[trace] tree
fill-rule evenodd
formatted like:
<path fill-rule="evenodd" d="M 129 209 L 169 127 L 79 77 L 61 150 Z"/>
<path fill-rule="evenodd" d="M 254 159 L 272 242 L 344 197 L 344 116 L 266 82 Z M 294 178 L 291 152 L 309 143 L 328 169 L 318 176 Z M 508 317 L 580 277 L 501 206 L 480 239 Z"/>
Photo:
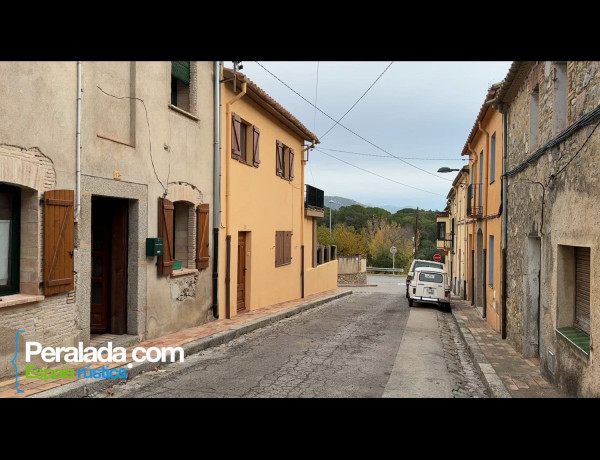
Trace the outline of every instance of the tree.
<path fill-rule="evenodd" d="M 384 268 L 391 268 L 395 259 L 396 262 L 395 266 L 407 270 L 412 259 L 412 240 L 410 237 L 410 228 L 403 228 L 396 222 L 389 222 L 383 218 L 368 220 L 367 229 L 367 233 L 369 237 L 369 265 Z M 390 252 L 392 245 L 398 250 L 394 258 Z"/>
<path fill-rule="evenodd" d="M 361 255 L 366 256 L 368 252 L 368 245 L 367 236 L 365 232 L 360 233 L 355 230 L 353 226 L 347 226 L 343 224 L 339 224 L 334 227 L 330 234 L 328 226 L 322 225 L 317 228 L 317 237 L 319 244 L 328 245 L 332 244 L 337 246 L 338 255 Z"/>

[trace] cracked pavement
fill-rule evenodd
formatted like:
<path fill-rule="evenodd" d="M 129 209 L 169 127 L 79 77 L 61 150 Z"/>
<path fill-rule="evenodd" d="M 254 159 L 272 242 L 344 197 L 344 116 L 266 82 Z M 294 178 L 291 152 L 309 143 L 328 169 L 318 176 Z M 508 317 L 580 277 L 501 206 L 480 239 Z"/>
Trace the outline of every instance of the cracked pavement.
<path fill-rule="evenodd" d="M 175 397 L 198 398 L 380 398 L 383 394 L 399 349 L 410 312 L 404 293 L 404 277 L 370 277 L 369 282 L 378 283 L 377 287 L 353 288 L 354 294 L 333 301 L 251 332 L 227 343 L 187 357 L 184 362 L 170 364 L 164 368 L 142 374 L 129 381 L 91 395 L 96 398 L 162 398 Z M 450 313 L 437 312 L 441 340 L 448 370 L 454 380 L 453 397 L 485 397 L 482 386 L 462 344 Z"/>

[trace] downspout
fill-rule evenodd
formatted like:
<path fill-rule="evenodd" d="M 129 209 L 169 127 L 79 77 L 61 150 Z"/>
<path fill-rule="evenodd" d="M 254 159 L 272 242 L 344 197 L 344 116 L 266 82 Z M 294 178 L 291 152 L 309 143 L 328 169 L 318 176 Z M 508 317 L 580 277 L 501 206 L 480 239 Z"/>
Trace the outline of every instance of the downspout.
<path fill-rule="evenodd" d="M 82 101 L 81 92 L 82 94 L 82 61 L 77 61 L 77 92 L 76 115 L 76 178 L 75 197 L 76 201 L 75 205 L 74 222 L 78 223 L 81 209 L 81 164 L 80 166 L 81 158 L 81 123 Z"/>
<path fill-rule="evenodd" d="M 483 300 L 483 318 L 486 318 L 487 314 L 487 294 L 486 271 L 487 258 L 486 260 L 488 239 L 487 226 L 488 222 L 486 218 L 483 222 L 484 231 L 483 234 L 483 245 L 486 249 L 483 252 L 483 284 L 482 288 Z M 481 185 L 483 199 L 481 204 L 482 208 L 482 219 L 487 213 L 487 205 L 489 194 L 489 190 L 484 190 L 484 184 L 488 184 L 489 181 L 488 166 L 484 160 L 484 164 L 481 169 L 484 171 L 485 181 L 481 178 L 482 182 Z M 478 130 L 486 135 L 486 147 L 487 155 L 484 155 L 484 159 L 489 156 L 490 150 L 490 137 L 489 132 L 483 129 L 481 125 L 481 121 L 478 121 Z M 485 204 L 485 211 L 484 208 L 484 202 Z M 483 195 L 484 191 L 486 195 Z"/>
<path fill-rule="evenodd" d="M 219 319 L 218 300 L 218 284 L 219 250 L 220 204 L 220 189 L 221 169 L 220 146 L 220 61 L 214 61 L 213 74 L 214 72 L 214 87 L 213 91 L 214 101 L 214 140 L 213 163 L 213 263 L 212 286 L 212 300 L 213 318 Z"/>
<path fill-rule="evenodd" d="M 230 211 L 230 187 L 231 177 L 230 166 L 231 156 L 226 149 L 225 160 L 226 192 L 225 200 L 226 212 L 226 218 L 225 222 L 226 230 L 226 236 L 228 243 L 228 258 L 226 278 L 226 317 L 231 317 L 230 292 L 231 268 L 229 259 L 231 251 L 230 246 L 231 242 Z M 241 92 L 226 103 L 226 141 L 225 145 L 231 145 L 231 125 L 230 121 L 231 117 L 231 106 L 246 94 L 247 84 L 243 81 Z"/>
<path fill-rule="evenodd" d="M 502 178 L 502 243 L 501 266 L 501 335 L 502 339 L 507 339 L 507 333 L 506 329 L 507 325 L 506 297 L 507 293 L 507 280 L 506 276 L 507 254 L 507 205 L 508 179 L 505 174 L 507 163 L 508 142 L 507 129 L 508 125 L 507 114 L 505 110 L 504 104 L 500 104 L 498 108 L 503 117 L 503 135 Z"/>

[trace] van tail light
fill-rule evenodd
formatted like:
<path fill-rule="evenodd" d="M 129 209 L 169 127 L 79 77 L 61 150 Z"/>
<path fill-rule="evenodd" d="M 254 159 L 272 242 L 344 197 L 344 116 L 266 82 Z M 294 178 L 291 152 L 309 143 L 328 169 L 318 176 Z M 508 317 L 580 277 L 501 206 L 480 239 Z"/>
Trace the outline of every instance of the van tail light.
<path fill-rule="evenodd" d="M 406 280 L 406 284 L 410 284 L 411 280 L 412 280 L 411 276 L 407 276 Z"/>
<path fill-rule="evenodd" d="M 445 291 L 445 297 L 450 297 L 450 291 Z"/>
<path fill-rule="evenodd" d="M 413 294 L 416 294 L 416 288 L 413 288 Z"/>

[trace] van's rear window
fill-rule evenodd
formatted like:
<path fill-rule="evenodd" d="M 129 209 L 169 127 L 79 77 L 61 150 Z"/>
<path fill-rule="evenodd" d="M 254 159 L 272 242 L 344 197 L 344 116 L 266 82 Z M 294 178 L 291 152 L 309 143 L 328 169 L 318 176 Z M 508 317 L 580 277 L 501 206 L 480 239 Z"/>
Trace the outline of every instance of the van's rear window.
<path fill-rule="evenodd" d="M 431 268 L 438 268 L 442 269 L 444 268 L 443 264 L 440 263 L 430 262 L 417 261 L 414 266 L 413 269 L 420 268 L 420 267 Z"/>
<path fill-rule="evenodd" d="M 438 273 L 431 273 L 421 272 L 419 276 L 419 280 L 422 281 L 437 283 L 442 283 L 443 281 L 443 275 Z"/>

